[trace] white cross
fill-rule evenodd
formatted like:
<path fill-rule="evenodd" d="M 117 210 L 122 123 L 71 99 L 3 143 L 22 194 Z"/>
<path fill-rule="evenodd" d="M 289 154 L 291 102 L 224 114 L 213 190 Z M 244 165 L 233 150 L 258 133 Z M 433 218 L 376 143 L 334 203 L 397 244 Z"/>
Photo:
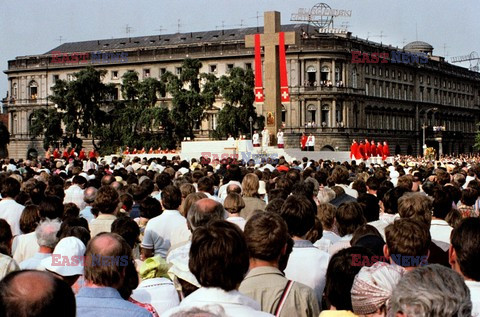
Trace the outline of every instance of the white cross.
<path fill-rule="evenodd" d="M 284 91 L 282 94 L 283 99 L 287 99 L 289 95 L 287 91 Z"/>
<path fill-rule="evenodd" d="M 263 94 L 259 91 L 257 91 L 256 96 L 257 99 L 261 99 L 263 96 Z"/>

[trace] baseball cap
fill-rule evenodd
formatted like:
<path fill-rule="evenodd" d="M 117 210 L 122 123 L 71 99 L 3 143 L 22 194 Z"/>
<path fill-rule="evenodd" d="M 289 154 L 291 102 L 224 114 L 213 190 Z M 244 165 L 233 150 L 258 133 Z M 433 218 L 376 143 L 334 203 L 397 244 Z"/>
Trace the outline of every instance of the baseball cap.
<path fill-rule="evenodd" d="M 51 257 L 42 260 L 42 264 L 46 270 L 50 271 L 62 276 L 82 275 L 84 272 L 84 264 L 83 260 L 85 255 L 86 247 L 82 241 L 75 237 L 65 237 L 59 241 L 54 250 Z M 64 261 L 65 257 L 68 258 L 68 264 Z M 73 261 L 76 257 L 78 261 Z"/>

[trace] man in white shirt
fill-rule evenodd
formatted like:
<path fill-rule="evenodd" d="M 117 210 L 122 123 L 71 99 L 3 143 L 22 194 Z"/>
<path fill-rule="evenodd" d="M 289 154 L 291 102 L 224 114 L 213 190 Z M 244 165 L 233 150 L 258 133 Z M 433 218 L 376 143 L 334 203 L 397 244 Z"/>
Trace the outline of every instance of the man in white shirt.
<path fill-rule="evenodd" d="M 249 268 L 249 256 L 247 246 L 242 232 L 236 225 L 223 220 L 215 220 L 209 222 L 206 226 L 197 228 L 193 233 L 190 252 L 189 267 L 202 287 L 192 293 L 183 300 L 178 307 L 173 308 L 162 314 L 162 317 L 169 317 L 178 312 L 188 310 L 194 307 L 201 308 L 206 306 L 217 305 L 222 307 L 226 316 L 249 316 L 253 317 L 272 316 L 268 313 L 262 312 L 260 304 L 239 292 L 238 288 Z"/>
<path fill-rule="evenodd" d="M 262 132 L 262 147 L 264 147 L 265 148 L 269 146 L 270 140 L 270 136 L 269 131 L 266 126 L 265 128 L 264 126 L 264 130 Z"/>
<path fill-rule="evenodd" d="M 24 270 L 28 269 L 37 270 L 46 270 L 42 263 L 42 259 L 50 258 L 52 257 L 52 253 L 58 241 L 57 234 L 60 228 L 61 224 L 58 219 L 51 220 L 47 218 L 38 225 L 35 231 L 39 248 L 36 254 L 31 258 L 25 260 L 19 264 L 20 269 Z"/>
<path fill-rule="evenodd" d="M 480 316 L 480 259 L 479 255 L 480 249 L 480 219 L 471 217 L 465 219 L 453 230 L 451 238 L 451 245 L 449 249 L 449 261 L 452 268 L 464 277 L 466 285 L 470 290 L 470 294 L 473 306 L 472 313 L 473 316 Z"/>
<path fill-rule="evenodd" d="M 312 133 L 311 132 L 307 139 L 307 145 L 308 151 L 314 151 L 315 141 L 315 135 L 314 137 Z"/>
<path fill-rule="evenodd" d="M 319 304 L 322 304 L 322 297 L 326 280 L 326 271 L 330 257 L 328 253 L 318 249 L 309 241 L 305 239 L 306 234 L 314 225 L 316 212 L 315 203 L 302 196 L 296 195 L 290 195 L 281 208 L 280 214 L 287 224 L 289 233 L 295 242 L 284 273 L 287 278 L 304 284 L 312 288 L 315 292 Z"/>
<path fill-rule="evenodd" d="M 445 218 L 452 208 L 452 201 L 449 194 L 442 189 L 434 192 L 433 210 L 433 214 L 430 229 L 431 239 L 440 247 L 445 251 L 447 251 L 449 247 L 451 233 L 453 229 L 445 220 Z"/>
<path fill-rule="evenodd" d="M 65 190 L 64 204 L 69 203 L 75 203 L 80 210 L 82 210 L 85 208 L 84 195 L 84 191 L 83 187 L 85 186 L 87 180 L 82 176 L 78 175 L 74 176 L 72 180 L 72 184 L 69 188 Z"/>
<path fill-rule="evenodd" d="M 0 202 L 0 218 L 5 219 L 10 226 L 12 231 L 13 236 L 21 235 L 20 224 L 20 218 L 23 211 L 24 207 L 23 205 L 19 204 L 14 200 L 16 196 L 20 193 L 20 189 L 21 185 L 17 180 L 11 177 L 5 179 L 0 191 L 2 198 Z"/>
<path fill-rule="evenodd" d="M 258 132 L 255 130 L 253 135 L 252 138 L 253 147 L 260 147 L 260 138 Z"/>
<path fill-rule="evenodd" d="M 162 192 L 162 204 L 165 209 L 161 215 L 154 218 L 149 221 L 146 226 L 143 240 L 141 245 L 142 247 L 142 257 L 145 259 L 154 255 L 159 255 L 163 258 L 166 258 L 167 253 L 171 246 L 180 245 L 180 244 L 189 240 L 190 234 L 187 225 L 186 218 L 181 215 L 178 209 L 182 201 L 181 191 L 176 187 L 172 185 L 168 185 Z"/>
<path fill-rule="evenodd" d="M 277 142 L 278 148 L 284 148 L 284 134 L 282 130 L 280 128 L 279 131 L 277 133 Z"/>

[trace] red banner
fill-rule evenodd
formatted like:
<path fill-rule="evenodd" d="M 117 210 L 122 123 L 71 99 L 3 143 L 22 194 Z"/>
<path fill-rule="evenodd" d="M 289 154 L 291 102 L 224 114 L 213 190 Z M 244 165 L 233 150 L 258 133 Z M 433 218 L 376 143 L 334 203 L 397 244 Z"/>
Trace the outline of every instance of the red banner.
<path fill-rule="evenodd" d="M 260 34 L 255 34 L 255 87 L 254 91 L 255 95 L 255 102 L 259 103 L 263 103 L 264 101 L 263 83 L 262 78 L 262 64 L 261 55 L 260 38 Z"/>
<path fill-rule="evenodd" d="M 285 36 L 284 32 L 280 32 L 279 35 L 279 59 L 280 81 L 280 85 L 281 101 L 284 102 L 289 102 L 290 100 L 288 85 L 287 70 L 286 61 L 285 40 Z"/>

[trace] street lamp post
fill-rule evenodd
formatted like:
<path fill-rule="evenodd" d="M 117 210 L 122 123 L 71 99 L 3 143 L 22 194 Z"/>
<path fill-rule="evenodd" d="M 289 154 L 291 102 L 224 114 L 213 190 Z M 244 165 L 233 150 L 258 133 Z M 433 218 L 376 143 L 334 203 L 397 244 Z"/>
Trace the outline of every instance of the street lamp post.
<path fill-rule="evenodd" d="M 422 128 L 423 128 L 423 155 L 425 155 L 425 151 L 427 147 L 426 142 L 426 130 L 425 130 L 427 126 L 427 118 L 428 114 L 430 111 L 434 111 L 434 112 L 438 110 L 438 108 L 434 107 L 435 108 L 431 108 L 427 109 L 424 115 L 424 120 Z"/>
<path fill-rule="evenodd" d="M 253 119 L 251 115 L 248 120 L 249 120 L 250 126 L 250 138 L 253 138 L 253 129 L 252 131 Z"/>

